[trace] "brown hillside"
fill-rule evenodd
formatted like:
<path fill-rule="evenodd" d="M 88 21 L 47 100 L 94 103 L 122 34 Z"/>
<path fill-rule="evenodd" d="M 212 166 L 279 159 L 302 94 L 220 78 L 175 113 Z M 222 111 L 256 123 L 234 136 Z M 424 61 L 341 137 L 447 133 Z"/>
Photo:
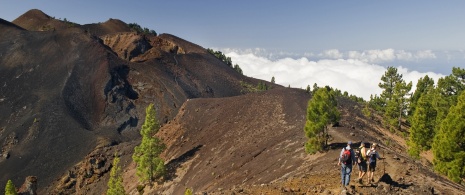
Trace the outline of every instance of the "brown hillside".
<path fill-rule="evenodd" d="M 77 163 L 87 161 L 85 157 L 105 146 L 111 146 L 130 141 L 139 139 L 139 129 L 145 116 L 145 107 L 150 103 L 154 103 L 159 113 L 159 118 L 162 123 L 169 121 L 176 115 L 179 108 L 187 98 L 236 96 L 244 93 L 241 81 L 256 84 L 257 80 L 244 77 L 199 47 L 173 36 L 172 41 L 166 41 L 173 47 L 181 48 L 176 44 L 188 46 L 189 53 L 185 54 L 166 49 L 164 44 L 155 44 L 151 46 L 161 52 L 160 58 L 147 57 L 144 62 L 132 63 L 118 57 L 101 39 L 78 28 L 67 28 L 62 30 L 41 32 L 23 30 L 3 20 L 0 24 L 0 84 L 0 140 L 2 144 L 0 150 L 0 183 L 4 183 L 10 178 L 18 185 L 29 175 L 38 176 L 39 192 L 51 192 L 56 186 L 52 183 L 73 169 Z M 24 22 L 29 17 L 47 20 L 48 16 L 39 11 L 31 10 L 17 19 Z M 66 188 L 66 193 L 75 193 L 79 187 L 74 184 Z M 106 172 L 94 172 L 98 177 L 107 176 Z M 34 27 L 32 23 L 24 28 L 30 29 Z"/>
<path fill-rule="evenodd" d="M 12 23 L 7 21 L 0 18 L 0 27 L 2 30 L 2 32 L 4 32 L 12 30 L 24 30 L 24 29 Z"/>
<path fill-rule="evenodd" d="M 337 165 L 337 156 L 348 140 L 359 142 L 353 145 L 357 148 L 362 140 L 368 143 L 376 142 L 381 145 L 380 154 L 387 158 L 380 162 L 375 176 L 377 185 L 369 186 L 361 186 L 353 182 L 353 193 L 362 194 L 424 194 L 433 192 L 437 194 L 457 194 L 464 191 L 464 187 L 453 183 L 433 173 L 428 165 L 424 165 L 409 158 L 401 139 L 381 128 L 379 122 L 364 117 L 358 104 L 343 98 L 339 99 L 339 109 L 342 113 L 342 118 L 338 127 L 330 128 L 330 149 L 323 153 L 309 155 L 304 152 L 303 146 L 306 140 L 303 131 L 307 101 L 311 97 L 302 90 L 282 88 L 269 91 L 228 98 L 206 99 L 198 99 L 187 101 L 180 110 L 177 117 L 162 128 L 159 134 L 168 146 L 165 156 L 172 171 L 167 183 L 156 186 L 152 189 L 146 188 L 146 194 L 182 194 L 187 187 L 197 192 L 206 192 L 210 194 L 230 194 L 234 193 L 257 194 L 316 194 L 320 193 L 335 194 L 340 193 L 340 171 Z M 135 186 L 130 182 L 127 187 L 134 193 Z M 134 181 L 134 177 L 127 174 L 126 180 Z M 133 166 L 129 166 L 127 173 L 133 173 Z M 352 179 L 358 174 L 356 167 Z"/>
<path fill-rule="evenodd" d="M 100 36 L 108 34 L 124 32 L 131 32 L 131 30 L 128 26 L 127 24 L 120 20 L 116 19 L 111 19 L 110 17 L 110 19 L 103 23 L 92 24 L 88 24 L 82 25 L 82 29 L 86 30 L 92 34 L 97 35 L 95 36 Z"/>
<path fill-rule="evenodd" d="M 69 25 L 64 22 L 57 19 L 51 17 L 40 10 L 36 9 L 32 9 L 22 15 L 14 20 L 15 21 L 11 22 L 25 29 L 32 31 L 41 31 L 58 30 L 65 29 L 69 27 Z"/>

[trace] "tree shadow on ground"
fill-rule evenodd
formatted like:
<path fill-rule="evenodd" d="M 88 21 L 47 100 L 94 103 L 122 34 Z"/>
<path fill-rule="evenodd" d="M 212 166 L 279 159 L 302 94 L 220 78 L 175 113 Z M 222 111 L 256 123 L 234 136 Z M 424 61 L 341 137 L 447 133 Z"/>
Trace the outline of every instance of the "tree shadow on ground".
<path fill-rule="evenodd" d="M 187 161 L 192 158 L 201 147 L 203 147 L 203 145 L 199 145 L 186 152 L 177 158 L 172 160 L 171 161 L 167 163 L 166 168 L 167 172 L 166 176 L 166 180 L 167 180 L 171 181 L 177 177 L 177 175 L 175 175 L 176 171 L 181 165 L 183 163 Z"/>
<path fill-rule="evenodd" d="M 327 148 L 328 150 L 339 149 L 345 148 L 347 146 L 347 142 L 342 142 L 344 143 L 339 142 L 335 142 L 335 143 L 328 144 Z M 353 142 L 351 146 L 352 149 L 355 149 L 360 147 L 361 143 L 362 142 Z M 366 142 L 365 143 L 365 147 L 370 143 Z"/>
<path fill-rule="evenodd" d="M 405 184 L 399 183 L 393 180 L 389 174 L 385 173 L 386 174 L 383 174 L 381 178 L 380 177 L 379 182 L 383 182 L 392 186 L 398 188 L 406 189 L 413 185 L 414 184 Z"/>

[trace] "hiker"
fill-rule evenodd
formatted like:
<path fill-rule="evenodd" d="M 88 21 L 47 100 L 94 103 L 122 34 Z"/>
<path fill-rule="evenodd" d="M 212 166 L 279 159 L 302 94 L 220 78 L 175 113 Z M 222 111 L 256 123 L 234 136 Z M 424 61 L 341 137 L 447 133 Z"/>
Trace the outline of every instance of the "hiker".
<path fill-rule="evenodd" d="M 361 142 L 361 144 L 359 148 L 359 154 L 357 160 L 358 167 L 359 169 L 359 173 L 357 181 L 358 183 L 363 184 L 363 182 L 362 180 L 367 171 L 367 150 L 365 146 L 365 143 Z"/>
<path fill-rule="evenodd" d="M 367 152 L 366 154 L 368 158 L 368 179 L 369 184 L 371 181 L 373 184 L 374 180 L 374 173 L 376 169 L 376 163 L 377 159 L 384 159 L 380 157 L 378 152 L 376 150 L 377 144 L 375 143 L 373 143 L 371 147 Z"/>
<path fill-rule="evenodd" d="M 352 141 L 349 141 L 346 147 L 342 149 L 341 153 L 340 154 L 338 162 L 338 166 L 341 166 L 341 174 L 342 186 L 343 190 L 347 190 L 347 186 L 349 185 L 351 172 L 352 172 L 352 165 L 357 163 L 356 162 L 355 155 L 353 150 L 351 148 Z"/>

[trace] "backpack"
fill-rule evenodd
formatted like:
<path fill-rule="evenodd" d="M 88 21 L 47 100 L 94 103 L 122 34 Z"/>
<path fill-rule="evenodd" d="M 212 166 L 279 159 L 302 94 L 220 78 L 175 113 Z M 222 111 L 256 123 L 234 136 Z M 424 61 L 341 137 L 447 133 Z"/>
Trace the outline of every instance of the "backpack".
<path fill-rule="evenodd" d="M 363 157 L 362 151 L 360 150 L 355 150 L 355 158 L 357 159 L 357 163 L 361 163 L 365 161 L 365 159 Z"/>
<path fill-rule="evenodd" d="M 351 164 L 351 151 L 346 149 L 345 147 L 344 150 L 344 151 L 341 156 L 341 162 L 343 162 L 345 164 Z"/>
<path fill-rule="evenodd" d="M 361 157 L 362 161 L 366 161 L 367 159 L 367 154 L 366 153 L 367 151 L 365 147 L 364 146 L 361 150 L 360 148 Z"/>
<path fill-rule="evenodd" d="M 377 158 L 376 153 L 376 152 L 372 150 L 370 150 L 368 157 L 369 155 L 369 162 L 371 163 L 375 163 L 376 161 L 376 156 Z"/>

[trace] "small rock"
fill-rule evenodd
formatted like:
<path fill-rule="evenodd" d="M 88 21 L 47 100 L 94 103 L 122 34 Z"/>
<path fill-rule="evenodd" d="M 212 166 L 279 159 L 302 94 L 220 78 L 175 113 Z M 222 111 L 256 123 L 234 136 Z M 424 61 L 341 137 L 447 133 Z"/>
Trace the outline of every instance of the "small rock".
<path fill-rule="evenodd" d="M 350 133 L 351 136 L 355 136 L 355 133 L 351 132 L 353 133 Z"/>
<path fill-rule="evenodd" d="M 293 188 L 292 187 L 291 192 L 300 192 L 300 188 Z"/>
<path fill-rule="evenodd" d="M 288 187 L 282 187 L 281 190 L 283 192 L 291 192 L 291 189 Z"/>

